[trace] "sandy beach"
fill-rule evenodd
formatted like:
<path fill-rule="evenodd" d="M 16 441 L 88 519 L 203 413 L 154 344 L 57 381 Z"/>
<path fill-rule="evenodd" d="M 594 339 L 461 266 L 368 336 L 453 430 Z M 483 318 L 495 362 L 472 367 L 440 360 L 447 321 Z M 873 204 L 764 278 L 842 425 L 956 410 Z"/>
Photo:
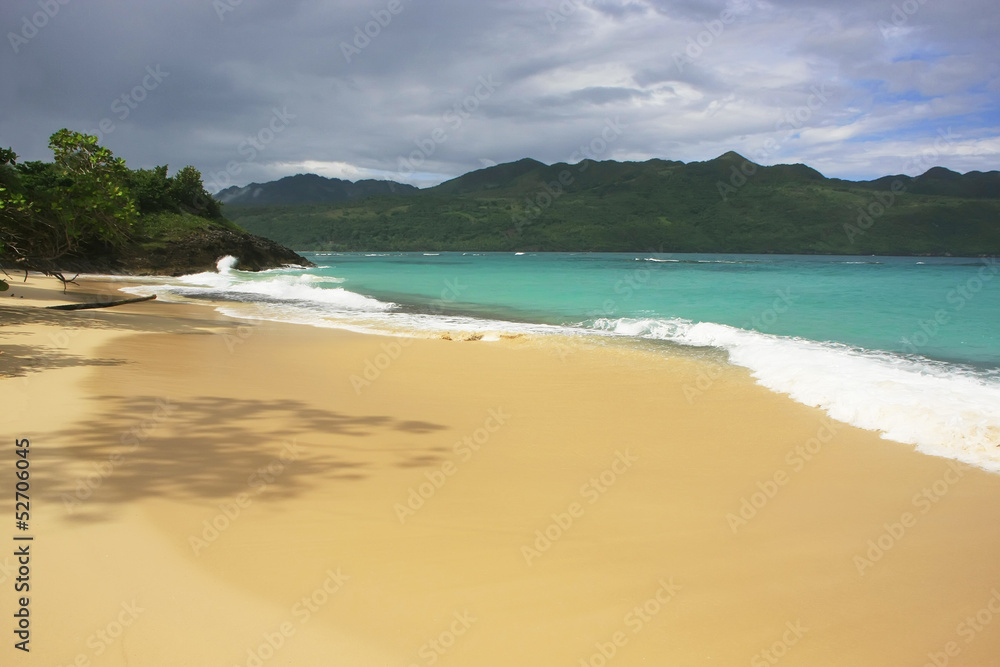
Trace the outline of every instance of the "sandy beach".
<path fill-rule="evenodd" d="M 673 353 L 555 337 L 523 336 L 495 342 L 381 337 L 297 325 L 234 320 L 201 306 L 154 301 L 101 310 L 64 312 L 40 309 L 55 302 L 122 297 L 119 281 L 90 278 L 64 296 L 56 280 L 33 277 L 0 295 L 0 379 L 4 400 L 2 476 L 8 524 L 0 565 L 0 611 L 10 624 L 18 606 L 15 535 L 30 535 L 30 654 L 17 650 L 9 628 L 0 655 L 2 665 L 477 666 L 792 665 L 1000 665 L 1000 477 L 879 438 L 756 385 L 746 370 L 727 365 L 721 356 Z M 30 529 L 14 528 L 15 440 L 30 439 Z"/>

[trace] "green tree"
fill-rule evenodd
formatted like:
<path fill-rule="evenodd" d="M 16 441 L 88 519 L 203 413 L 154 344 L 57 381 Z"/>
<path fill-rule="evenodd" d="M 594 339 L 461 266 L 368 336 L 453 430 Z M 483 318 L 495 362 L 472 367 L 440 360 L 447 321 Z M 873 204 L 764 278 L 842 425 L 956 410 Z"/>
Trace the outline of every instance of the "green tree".
<path fill-rule="evenodd" d="M 18 186 L 18 178 L 14 168 L 17 162 L 18 157 L 13 150 L 0 148 L 0 257 L 8 253 L 8 247 L 10 240 L 7 230 L 19 224 L 19 218 L 23 215 L 22 210 L 25 204 L 24 197 L 17 192 Z M 9 287 L 5 280 L 0 279 L 0 291 L 6 291 Z"/>
<path fill-rule="evenodd" d="M 172 179 L 167 177 L 168 165 L 164 165 L 149 169 L 140 169 L 129 171 L 127 178 L 127 185 L 139 211 L 143 215 L 166 210 L 174 211 L 178 208 L 172 194 Z"/>
<path fill-rule="evenodd" d="M 7 148 L 0 155 L 0 257 L 20 268 L 56 273 L 60 258 L 121 247 L 128 241 L 131 228 L 137 217 L 137 210 L 125 184 L 128 171 L 123 160 L 115 157 L 109 149 L 99 146 L 95 137 L 63 129 L 53 134 L 49 144 L 55 159 L 53 163 L 31 162 L 17 164 L 17 156 Z"/>
<path fill-rule="evenodd" d="M 123 159 L 115 157 L 109 149 L 99 146 L 96 137 L 62 129 L 51 136 L 49 145 L 53 152 L 57 171 L 69 181 L 68 189 L 60 190 L 53 210 L 58 213 L 70 246 L 65 252 L 70 252 L 84 245 L 102 243 L 112 247 L 120 247 L 128 240 L 130 230 L 137 217 L 137 208 L 126 186 L 128 171 Z"/>
<path fill-rule="evenodd" d="M 204 188 L 200 171 L 192 166 L 187 166 L 182 169 L 172 178 L 171 189 L 171 195 L 178 203 L 181 209 L 193 214 L 210 219 L 222 219 L 222 213 L 221 204 L 210 195 Z"/>

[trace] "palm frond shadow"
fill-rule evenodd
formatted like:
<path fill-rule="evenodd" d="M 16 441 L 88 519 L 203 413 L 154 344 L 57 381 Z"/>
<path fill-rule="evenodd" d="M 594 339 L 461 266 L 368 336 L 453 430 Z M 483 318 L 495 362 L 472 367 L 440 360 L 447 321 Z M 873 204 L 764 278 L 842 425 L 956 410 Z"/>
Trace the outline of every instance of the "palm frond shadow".
<path fill-rule="evenodd" d="M 94 402 L 102 408 L 91 419 L 70 429 L 44 436 L 54 444 L 64 443 L 67 448 L 39 449 L 38 475 L 45 479 L 38 487 L 54 490 L 76 520 L 98 521 L 131 501 L 158 497 L 185 500 L 222 501 L 244 493 L 254 496 L 266 492 L 269 498 L 292 498 L 322 483 L 343 483 L 367 478 L 376 460 L 389 456 L 428 464 L 442 459 L 440 440 L 431 436 L 447 427 L 440 424 L 375 415 L 349 415 L 286 399 L 265 400 L 233 399 L 211 396 L 169 401 L 150 396 L 98 396 Z M 406 442 L 386 453 L 385 439 L 368 440 L 369 436 L 393 434 Z M 78 473 L 82 460 L 92 472 L 82 477 Z M 71 452 L 72 461 L 65 461 L 66 452 Z"/>

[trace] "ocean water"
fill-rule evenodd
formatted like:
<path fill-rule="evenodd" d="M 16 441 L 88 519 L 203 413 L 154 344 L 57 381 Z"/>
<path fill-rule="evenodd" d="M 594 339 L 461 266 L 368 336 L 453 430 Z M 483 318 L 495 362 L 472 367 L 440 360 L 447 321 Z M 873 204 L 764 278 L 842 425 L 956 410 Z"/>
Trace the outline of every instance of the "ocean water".
<path fill-rule="evenodd" d="M 308 253 L 315 269 L 288 268 L 254 274 L 233 269 L 235 259 L 222 259 L 216 272 L 155 281 L 127 291 L 169 299 L 206 301 L 230 315 L 410 336 L 455 332 L 479 332 L 487 342 L 505 332 L 613 337 L 621 341 L 662 341 L 663 353 L 714 348 L 728 355 L 729 362 L 748 368 L 760 384 L 844 421 L 916 447 L 927 454 L 949 457 L 1000 473 L 1000 263 L 996 259 L 626 253 L 457 253 Z"/>

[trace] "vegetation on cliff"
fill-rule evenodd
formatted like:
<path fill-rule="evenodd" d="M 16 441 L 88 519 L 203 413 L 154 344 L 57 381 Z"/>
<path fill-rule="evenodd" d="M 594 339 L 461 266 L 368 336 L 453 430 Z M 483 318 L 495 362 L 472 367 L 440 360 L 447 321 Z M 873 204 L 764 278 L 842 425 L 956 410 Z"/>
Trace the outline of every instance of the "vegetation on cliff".
<path fill-rule="evenodd" d="M 61 278 L 69 271 L 179 274 L 209 269 L 221 255 L 245 253 L 240 266 L 251 269 L 269 268 L 288 263 L 308 263 L 303 258 L 271 241 L 254 237 L 223 217 L 221 204 L 205 191 L 198 169 L 188 166 L 169 177 L 167 166 L 130 171 L 123 160 L 97 143 L 97 138 L 63 129 L 50 136 L 53 162 L 20 161 L 12 149 L 0 149 L 0 267 L 6 270 L 38 271 Z M 7 288 L 0 280 L 0 290 Z"/>

